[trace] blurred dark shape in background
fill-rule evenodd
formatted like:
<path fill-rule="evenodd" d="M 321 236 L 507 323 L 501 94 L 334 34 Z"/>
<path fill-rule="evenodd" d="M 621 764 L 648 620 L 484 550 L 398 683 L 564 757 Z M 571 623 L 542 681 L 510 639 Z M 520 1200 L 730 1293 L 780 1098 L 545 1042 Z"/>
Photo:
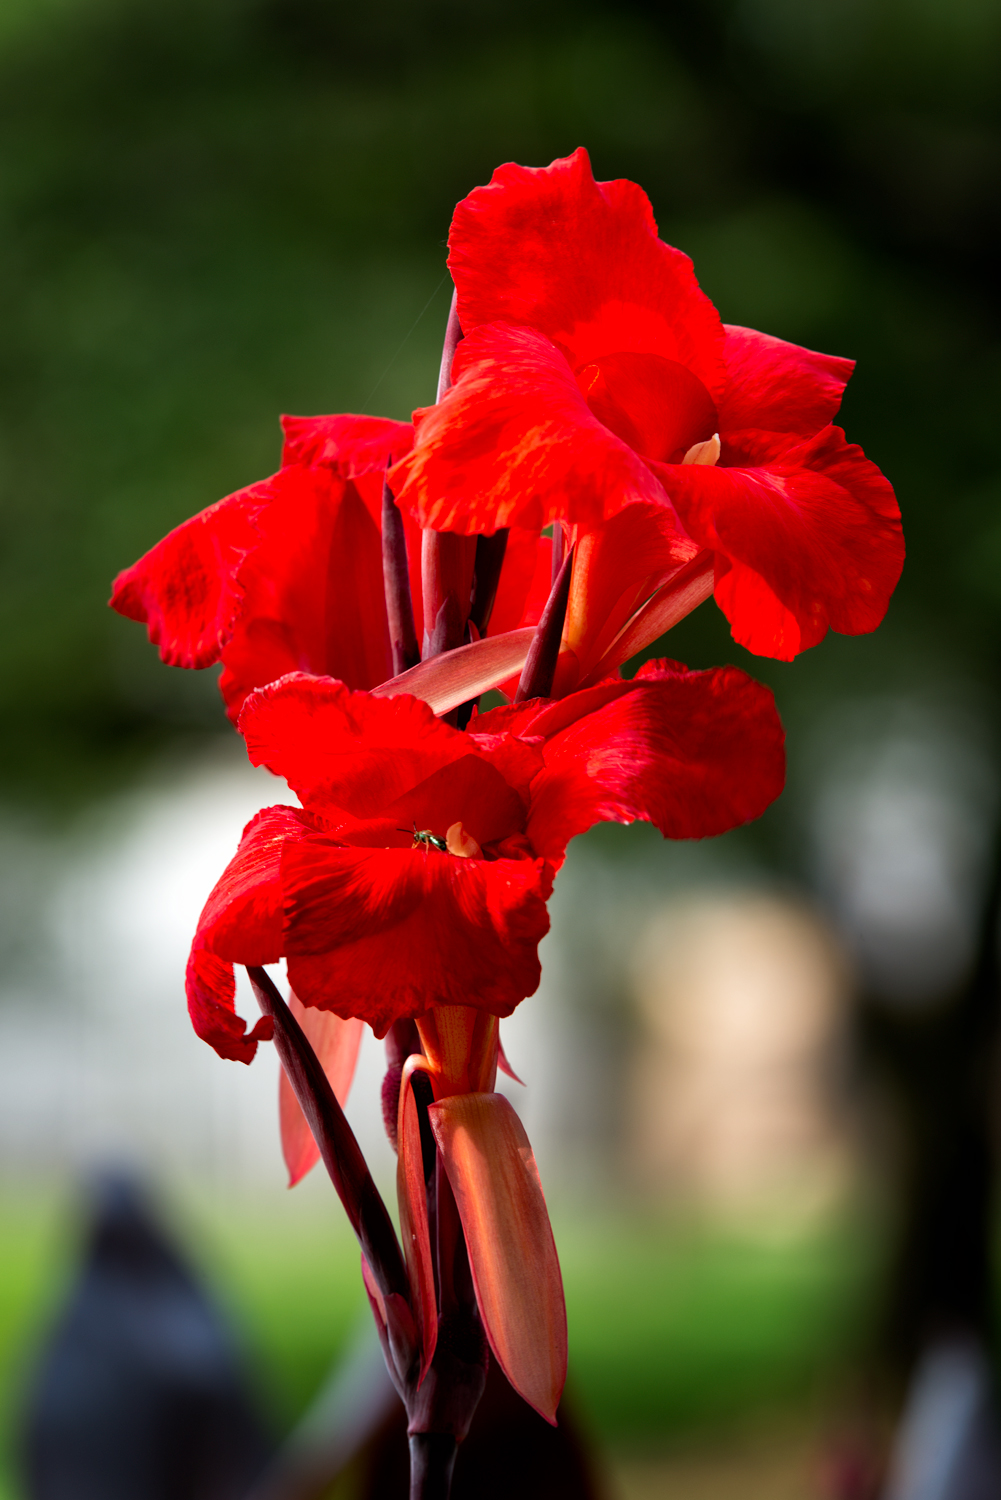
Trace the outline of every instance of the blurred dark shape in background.
<path fill-rule="evenodd" d="M 997 774 L 985 751 L 957 720 L 937 724 L 890 703 L 853 745 L 846 734 L 841 774 L 832 777 L 818 815 L 820 884 L 853 954 L 859 988 L 858 1049 L 861 1064 L 878 1087 L 889 1129 L 891 1166 L 882 1186 L 893 1223 L 882 1296 L 869 1356 L 875 1377 L 906 1393 L 891 1466 L 887 1500 L 988 1500 L 1001 1494 L 1001 1427 L 989 1353 L 996 1341 L 994 1240 L 997 1215 L 999 1155 L 996 1112 L 1001 1014 L 1001 840 L 997 825 Z"/>
<path fill-rule="evenodd" d="M 353 1347 L 339 1360 L 309 1409 L 245 1500 L 319 1500 L 342 1493 L 332 1486 L 339 1480 L 348 1486 L 353 1500 L 405 1500 L 409 1492 L 409 1456 L 405 1411 L 389 1379 L 372 1323 L 366 1315 Z M 596 1476 L 595 1462 L 574 1415 L 572 1396 L 561 1401 L 557 1427 L 552 1427 L 516 1394 L 491 1356 L 485 1392 L 456 1460 L 451 1500 L 507 1500 L 516 1493 L 520 1500 L 599 1500 L 606 1492 Z"/>
<path fill-rule="evenodd" d="M 109 1173 L 93 1190 L 86 1249 L 78 1279 L 41 1355 L 27 1404 L 25 1444 L 26 1491 L 31 1500 L 240 1500 L 268 1457 L 268 1447 L 232 1338 L 221 1317 L 165 1235 L 138 1184 L 127 1175 Z"/>

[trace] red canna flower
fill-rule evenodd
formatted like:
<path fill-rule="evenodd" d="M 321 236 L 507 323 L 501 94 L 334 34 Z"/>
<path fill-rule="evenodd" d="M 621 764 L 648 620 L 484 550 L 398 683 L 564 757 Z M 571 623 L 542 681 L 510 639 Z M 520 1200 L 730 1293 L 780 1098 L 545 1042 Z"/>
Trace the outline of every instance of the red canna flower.
<path fill-rule="evenodd" d="M 290 986 L 304 1005 L 368 1022 L 379 1036 L 400 1018 L 421 1016 L 433 1004 L 467 1005 L 504 1017 L 539 984 L 538 942 L 549 927 L 545 904 L 569 840 L 599 821 L 644 819 L 672 838 L 708 837 L 759 816 L 783 787 L 782 732 L 770 692 L 733 667 L 692 673 L 675 662 L 649 663 L 631 682 L 615 679 L 555 703 L 539 700 L 477 716 L 467 734 L 442 723 L 426 704 L 405 694 L 384 700 L 326 679 L 295 674 L 251 695 L 239 722 L 252 760 L 285 777 L 304 805 L 267 808 L 247 826 L 238 853 L 207 900 L 189 962 L 188 997 L 195 1030 L 224 1056 L 250 1061 L 256 1045 L 233 1010 L 233 963 L 260 965 L 287 958 Z"/>
<path fill-rule="evenodd" d="M 415 413 L 416 443 L 389 476 L 399 503 L 426 526 L 473 533 L 508 526 L 540 528 L 555 520 L 584 534 L 638 501 L 658 508 L 704 554 L 703 568 L 739 644 L 785 660 L 821 640 L 829 626 L 848 635 L 873 630 L 884 614 L 904 559 L 899 514 L 891 486 L 832 421 L 854 364 L 744 328 L 725 326 L 697 284 L 689 257 L 659 241 L 649 200 L 633 182 L 595 183 L 586 152 L 580 150 L 542 170 L 506 164 L 458 205 L 452 223 L 449 260 L 464 339 L 454 356 L 453 385 L 436 406 Z"/>
<path fill-rule="evenodd" d="M 325 678 L 294 674 L 248 697 L 239 723 L 252 760 L 285 777 L 304 805 L 268 808 L 253 820 L 200 918 L 188 968 L 188 1003 L 196 1030 L 224 1056 L 249 1061 L 269 1022 L 247 1035 L 233 1008 L 235 962 L 257 967 L 285 958 L 298 1012 L 328 1073 L 350 1074 L 361 1020 L 382 1036 L 397 1022 L 415 1017 L 421 1041 L 401 1071 L 397 1126 L 401 1220 L 422 1356 L 418 1388 L 434 1357 L 437 1309 L 418 1114 L 411 1081 L 420 1072 L 430 1083 L 429 1119 L 460 1219 L 480 1315 L 493 1350 L 514 1387 L 552 1421 L 565 1376 L 566 1331 L 558 1264 L 533 1157 L 516 1115 L 493 1087 L 498 1059 L 497 1022 L 538 986 L 538 943 L 549 927 L 546 901 L 570 839 L 599 820 L 649 820 L 672 838 L 713 834 L 757 816 L 782 788 L 782 733 L 770 693 L 733 667 L 692 674 L 675 662 L 650 663 L 632 682 L 615 679 L 557 701 L 535 700 L 475 717 L 468 733 L 453 729 L 409 694 L 382 699 Z M 288 1100 L 286 1152 L 294 1176 L 313 1163 Z M 373 1281 L 369 1291 L 384 1334 L 390 1314 Z"/>

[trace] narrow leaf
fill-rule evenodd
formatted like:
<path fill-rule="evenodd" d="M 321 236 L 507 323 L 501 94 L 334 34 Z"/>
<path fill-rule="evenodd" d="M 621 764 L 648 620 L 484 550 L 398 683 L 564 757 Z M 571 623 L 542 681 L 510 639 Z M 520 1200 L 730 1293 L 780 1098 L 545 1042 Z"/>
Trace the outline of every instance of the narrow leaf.
<path fill-rule="evenodd" d="M 295 995 L 291 993 L 288 1006 L 311 1045 L 342 1108 L 346 1105 L 355 1071 L 364 1025 L 360 1019 L 345 1020 L 329 1012 L 303 1006 Z M 301 1180 L 319 1160 L 320 1152 L 283 1068 L 279 1082 L 279 1113 L 282 1147 L 291 1187 Z"/>
<path fill-rule="evenodd" d="M 497 687 L 523 668 L 536 628 L 529 626 L 467 644 L 446 654 L 421 663 L 372 690 L 372 697 L 390 697 L 405 693 L 411 694 L 427 703 L 435 714 L 441 715 L 488 690 Z"/>
<path fill-rule="evenodd" d="M 554 1424 L 566 1374 L 567 1332 L 561 1273 L 534 1156 L 518 1116 L 505 1098 L 497 1093 L 473 1093 L 441 1099 L 428 1108 L 432 1126 L 461 1217 L 479 1309 L 491 1346 L 511 1385 L 548 1421 Z"/>

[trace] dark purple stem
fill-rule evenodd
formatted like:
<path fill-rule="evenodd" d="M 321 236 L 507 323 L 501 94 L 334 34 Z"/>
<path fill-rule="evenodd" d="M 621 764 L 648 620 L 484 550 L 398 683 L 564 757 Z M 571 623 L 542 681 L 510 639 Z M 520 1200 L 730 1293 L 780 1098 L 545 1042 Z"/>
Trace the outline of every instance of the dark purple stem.
<path fill-rule="evenodd" d="M 509 532 L 507 528 L 502 528 L 491 536 L 481 535 L 477 538 L 469 618 L 476 627 L 481 637 L 485 635 L 494 605 L 507 547 Z"/>
<path fill-rule="evenodd" d="M 532 698 L 548 696 L 552 688 L 566 614 L 572 573 L 573 553 L 572 548 L 563 561 L 533 638 L 514 699 L 516 703 Z"/>
<path fill-rule="evenodd" d="M 262 1013 L 274 1021 L 274 1039 L 279 1058 L 316 1141 L 329 1174 L 383 1296 L 397 1293 L 409 1304 L 411 1292 L 402 1255 L 391 1220 L 352 1131 L 309 1042 L 264 968 L 250 965 L 246 968 Z"/>
<path fill-rule="evenodd" d="M 565 559 L 566 547 L 566 536 L 563 526 L 558 522 L 553 522 L 552 534 L 551 581 L 555 584 Z"/>
<path fill-rule="evenodd" d="M 410 1455 L 410 1500 L 448 1500 L 457 1451 L 457 1441 L 451 1433 L 422 1433 L 412 1434 L 409 1439 Z"/>
<path fill-rule="evenodd" d="M 384 586 L 394 677 L 420 662 L 410 585 L 407 549 L 402 517 L 388 484 L 384 480 L 382 502 L 382 554 Z"/>
<path fill-rule="evenodd" d="M 455 351 L 463 336 L 457 313 L 457 292 L 453 291 L 444 340 L 436 400 L 440 401 L 445 393 L 452 385 L 451 370 Z"/>

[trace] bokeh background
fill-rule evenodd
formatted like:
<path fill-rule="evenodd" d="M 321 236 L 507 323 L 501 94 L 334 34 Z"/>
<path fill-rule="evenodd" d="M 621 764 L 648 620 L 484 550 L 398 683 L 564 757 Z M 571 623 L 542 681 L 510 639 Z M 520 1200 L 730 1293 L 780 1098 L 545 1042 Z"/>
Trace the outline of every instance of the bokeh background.
<path fill-rule="evenodd" d="M 579 1405 L 630 1494 L 683 1494 L 760 1473 L 768 1494 L 821 1494 L 823 1434 L 849 1428 L 893 1230 L 893 1116 L 867 1071 L 858 990 L 878 991 L 896 1017 L 941 1001 L 969 967 L 994 835 L 996 691 L 1001 643 L 1001 343 L 998 326 L 1001 5 L 987 0 L 373 0 L 2 0 L 0 30 L 0 1357 L 9 1494 L 26 1371 L 75 1263 L 74 1191 L 95 1165 L 128 1161 L 160 1185 L 175 1232 L 234 1320 L 275 1433 L 300 1414 L 362 1310 L 353 1249 L 322 1181 L 283 1197 L 271 1057 L 246 1070 L 217 1060 L 188 1032 L 180 989 L 183 955 L 195 915 L 249 815 L 282 792 L 247 766 L 222 716 L 213 676 L 163 669 L 141 631 L 104 608 L 111 578 L 175 523 L 278 465 L 278 412 L 371 411 L 400 418 L 432 399 L 449 294 L 443 259 L 451 206 L 504 159 L 539 165 L 586 144 L 598 178 L 633 177 L 650 193 L 663 237 L 687 251 L 723 318 L 859 360 L 842 409 L 845 428 L 894 481 L 904 514 L 909 560 L 884 626 L 870 638 L 832 637 L 791 666 L 748 657 L 710 601 L 658 648 L 697 667 L 733 661 L 774 687 L 789 735 L 789 788 L 760 824 L 704 846 L 667 847 L 645 829 L 604 829 L 577 842 L 557 894 L 543 991 L 512 1021 L 508 1051 L 529 1087 L 520 1097 L 560 1229 Z M 351 1117 L 386 1174 L 373 1095 L 380 1066 L 374 1045 L 365 1052 Z"/>

